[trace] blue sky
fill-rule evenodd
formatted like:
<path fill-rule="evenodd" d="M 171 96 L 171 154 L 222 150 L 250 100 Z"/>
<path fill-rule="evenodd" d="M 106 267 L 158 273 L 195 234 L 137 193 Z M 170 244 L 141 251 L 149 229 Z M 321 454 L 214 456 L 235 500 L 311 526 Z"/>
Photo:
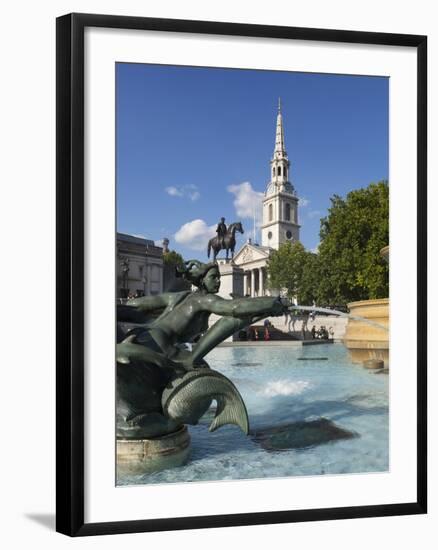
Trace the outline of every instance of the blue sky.
<path fill-rule="evenodd" d="M 149 65 L 118 63 L 116 67 L 116 85 L 117 231 L 142 236 L 158 241 L 165 237 L 170 239 L 170 247 L 183 254 L 184 258 L 205 259 L 206 232 L 213 232 L 220 217 L 224 216 L 227 222 L 242 221 L 246 234 L 239 239 L 239 246 L 253 233 L 253 206 L 259 204 L 270 175 L 269 162 L 273 154 L 278 97 L 281 97 L 286 147 L 291 165 L 291 179 L 300 198 L 299 219 L 301 226 L 301 241 L 307 249 L 315 249 L 319 241 L 320 218 L 326 215 L 332 194 L 346 195 L 349 191 L 388 177 L 388 79 L 377 77 Z"/>

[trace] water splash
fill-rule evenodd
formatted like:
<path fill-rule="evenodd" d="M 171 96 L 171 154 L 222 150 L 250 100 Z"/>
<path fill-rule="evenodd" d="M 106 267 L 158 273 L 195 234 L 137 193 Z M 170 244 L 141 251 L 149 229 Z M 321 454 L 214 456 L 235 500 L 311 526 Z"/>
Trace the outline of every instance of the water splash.
<path fill-rule="evenodd" d="M 306 381 L 291 381 L 282 379 L 282 380 L 271 381 L 267 383 L 267 384 L 262 391 L 258 393 L 267 397 L 299 395 L 310 386 L 310 383 Z"/>
<path fill-rule="evenodd" d="M 353 320 L 360 321 L 389 332 L 389 328 L 381 324 L 360 316 L 356 316 L 337 310 L 332 309 L 313 306 L 295 305 L 297 306 L 290 306 L 290 311 L 297 310 L 312 311 L 330 314 L 348 318 Z"/>

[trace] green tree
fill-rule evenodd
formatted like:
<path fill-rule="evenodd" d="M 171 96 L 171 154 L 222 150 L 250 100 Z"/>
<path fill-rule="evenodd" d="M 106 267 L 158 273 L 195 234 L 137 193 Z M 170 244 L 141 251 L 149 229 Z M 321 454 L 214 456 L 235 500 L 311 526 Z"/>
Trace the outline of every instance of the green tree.
<path fill-rule="evenodd" d="M 170 251 L 163 254 L 163 261 L 165 265 L 173 267 L 181 266 L 184 264 L 184 260 L 182 256 L 180 254 L 173 250 Z"/>
<path fill-rule="evenodd" d="M 315 271 L 317 264 L 317 259 L 316 255 L 306 251 L 303 245 L 299 242 L 292 243 L 288 242 L 281 245 L 278 250 L 273 252 L 268 262 L 268 278 L 270 288 L 275 289 L 286 289 L 289 298 L 296 298 L 300 304 L 308 304 L 312 303 L 315 297 L 316 286 L 315 282 L 316 276 Z"/>
<path fill-rule="evenodd" d="M 190 289 L 190 284 L 181 278 L 176 276 L 176 268 L 184 265 L 184 259 L 180 254 L 173 250 L 163 253 L 163 261 L 164 265 L 163 276 L 163 288 L 165 292 L 181 291 Z"/>
<path fill-rule="evenodd" d="M 387 263 L 380 257 L 380 250 L 389 243 L 389 188 L 386 180 L 378 183 L 372 183 L 366 188 L 349 192 L 345 199 L 337 195 L 332 196 L 328 215 L 321 220 L 317 273 L 319 281 L 317 287 L 317 303 L 343 304 L 352 301 L 387 297 L 389 292 Z"/>

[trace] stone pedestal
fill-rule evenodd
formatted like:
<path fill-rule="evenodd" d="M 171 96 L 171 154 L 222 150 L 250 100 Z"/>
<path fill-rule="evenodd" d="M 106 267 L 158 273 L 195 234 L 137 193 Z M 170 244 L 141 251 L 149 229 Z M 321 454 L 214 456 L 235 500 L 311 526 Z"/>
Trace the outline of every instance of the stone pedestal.
<path fill-rule="evenodd" d="M 218 295 L 226 299 L 230 299 L 232 294 L 235 297 L 244 297 L 244 288 L 243 281 L 244 271 L 239 267 L 230 261 L 220 260 L 218 264 L 221 278 L 221 286 Z"/>
<path fill-rule="evenodd" d="M 349 319 L 346 331 L 344 337 L 344 344 L 348 349 L 353 362 L 358 363 L 362 363 L 370 359 L 383 361 L 386 368 L 388 367 L 389 349 L 389 331 L 375 326 L 370 325 L 363 321 L 357 320 Z M 348 305 L 351 315 L 363 317 L 389 328 L 389 299 L 384 299 L 368 300 L 350 303 Z"/>
<path fill-rule="evenodd" d="M 187 427 L 184 426 L 176 432 L 155 438 L 147 439 L 117 439 L 117 476 L 128 474 L 140 474 L 149 473 L 175 467 L 180 466 L 186 462 L 190 453 L 190 437 Z"/>
<path fill-rule="evenodd" d="M 382 360 L 372 359 L 368 359 L 363 362 L 363 367 L 372 370 L 379 370 L 384 369 L 384 361 Z"/>
<path fill-rule="evenodd" d="M 232 297 L 239 298 L 244 296 L 244 271 L 229 260 L 230 261 L 222 260 L 218 260 L 219 269 L 221 278 L 221 285 L 218 294 L 221 297 L 225 299 L 232 299 Z M 210 324 L 214 324 L 218 320 L 218 316 L 211 315 L 210 320 Z M 237 339 L 237 335 L 233 335 L 225 340 L 225 342 L 231 342 Z"/>

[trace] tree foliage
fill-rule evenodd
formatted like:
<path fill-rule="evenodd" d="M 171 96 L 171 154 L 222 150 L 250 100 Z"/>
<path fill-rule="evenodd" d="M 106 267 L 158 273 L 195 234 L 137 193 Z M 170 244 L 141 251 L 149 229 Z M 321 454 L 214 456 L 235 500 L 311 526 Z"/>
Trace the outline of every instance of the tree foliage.
<path fill-rule="evenodd" d="M 163 275 L 163 287 L 165 292 L 175 292 L 183 290 L 187 290 L 191 288 L 191 284 L 181 278 L 176 276 L 176 268 L 184 266 L 184 259 L 180 254 L 173 250 L 163 253 L 164 272 Z"/>
<path fill-rule="evenodd" d="M 389 189 L 386 181 L 371 184 L 366 188 L 352 191 L 344 198 L 334 194 L 327 216 L 321 219 L 320 234 L 320 243 L 317 254 L 306 251 L 301 243 L 284 243 L 277 251 L 273 252 L 268 264 L 269 283 L 271 288 L 286 289 L 289 297 L 296 297 L 301 304 L 311 304 L 314 300 L 319 304 L 341 305 L 352 301 L 387 297 L 389 292 L 388 277 L 388 265 L 380 255 L 380 250 L 389 243 Z"/>
<path fill-rule="evenodd" d="M 351 191 L 345 199 L 336 195 L 331 198 L 331 205 L 327 216 L 321 220 L 320 241 L 318 252 L 318 262 L 319 282 L 317 297 L 319 302 L 342 304 L 352 301 L 387 297 L 389 292 L 388 275 L 388 265 L 380 255 L 380 250 L 389 243 L 389 188 L 386 181 L 370 184 L 367 188 Z"/>
<path fill-rule="evenodd" d="M 273 252 L 268 262 L 269 286 L 273 289 L 286 289 L 288 297 L 297 299 L 300 304 L 312 303 L 315 296 L 315 268 L 317 260 L 316 255 L 306 251 L 303 245 L 299 242 L 292 243 L 288 242 L 280 246 L 279 250 Z"/>
<path fill-rule="evenodd" d="M 163 254 L 163 261 L 165 265 L 172 266 L 172 267 L 181 266 L 185 263 L 183 258 L 180 254 L 173 250 L 172 250 Z"/>

